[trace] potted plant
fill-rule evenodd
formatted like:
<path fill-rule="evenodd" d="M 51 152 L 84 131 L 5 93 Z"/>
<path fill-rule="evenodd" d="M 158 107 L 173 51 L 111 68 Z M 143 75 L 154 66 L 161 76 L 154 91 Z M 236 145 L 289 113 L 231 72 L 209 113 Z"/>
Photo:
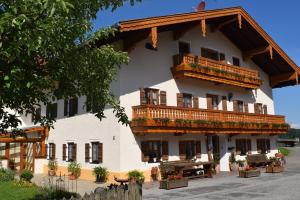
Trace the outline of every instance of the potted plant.
<path fill-rule="evenodd" d="M 20 175 L 20 180 L 26 181 L 27 182 L 31 182 L 31 180 L 34 176 L 33 177 L 33 172 L 29 170 L 23 170 Z"/>
<path fill-rule="evenodd" d="M 128 175 L 128 179 L 129 179 L 131 183 L 138 183 L 142 184 L 144 182 L 145 178 L 143 172 L 136 170 L 131 170 L 133 171 L 129 171 L 127 175 Z"/>
<path fill-rule="evenodd" d="M 51 176 L 55 176 L 56 175 L 57 167 L 58 169 L 57 161 L 55 160 L 49 160 L 48 165 L 48 175 Z"/>
<path fill-rule="evenodd" d="M 213 155 L 213 159 L 214 167 L 216 173 L 220 173 L 220 155 L 216 153 Z"/>
<path fill-rule="evenodd" d="M 230 171 L 236 172 L 237 170 L 238 172 L 238 167 L 234 152 L 231 152 L 231 154 L 229 158 L 229 163 Z"/>
<path fill-rule="evenodd" d="M 93 170 L 93 173 L 96 177 L 96 183 L 103 183 L 107 181 L 108 175 L 109 174 L 107 170 L 107 168 L 99 166 L 97 168 L 96 166 Z"/>
<path fill-rule="evenodd" d="M 244 170 L 245 165 L 245 161 L 243 160 L 238 160 L 236 161 L 238 165 L 238 170 L 241 171 L 239 170 Z"/>
<path fill-rule="evenodd" d="M 261 172 L 260 174 L 260 170 L 258 170 L 254 167 L 248 166 L 246 166 L 244 170 L 240 170 L 239 173 L 239 177 L 244 178 L 248 178 L 260 176 Z"/>
<path fill-rule="evenodd" d="M 186 187 L 188 186 L 188 178 L 184 177 L 181 175 L 169 175 L 167 179 L 164 179 L 160 181 L 160 189 L 164 189 L 168 190 L 177 188 Z"/>
<path fill-rule="evenodd" d="M 271 157 L 270 159 L 269 157 L 269 161 L 272 163 L 267 166 L 266 167 L 266 172 L 269 173 L 279 173 L 283 171 L 283 167 L 282 167 L 280 162 L 278 158 L 275 157 Z"/>
<path fill-rule="evenodd" d="M 69 163 L 68 168 L 69 176 L 69 180 L 74 180 L 80 177 L 81 173 L 81 168 L 80 164 L 75 161 L 71 161 L 73 162 Z"/>

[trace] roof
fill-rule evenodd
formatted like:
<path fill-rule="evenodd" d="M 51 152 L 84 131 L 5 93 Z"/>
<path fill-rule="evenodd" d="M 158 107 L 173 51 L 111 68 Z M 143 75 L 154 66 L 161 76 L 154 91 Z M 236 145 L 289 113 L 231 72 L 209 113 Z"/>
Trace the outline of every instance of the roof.
<path fill-rule="evenodd" d="M 117 27 L 119 31 L 111 41 L 122 40 L 128 44 L 133 44 L 148 37 L 152 33 L 153 35 L 152 29 L 158 33 L 168 31 L 181 31 L 184 35 L 184 30 L 197 26 L 203 30 L 203 23 L 208 24 L 220 31 L 232 42 L 238 47 L 239 47 L 245 56 L 250 56 L 254 63 L 264 70 L 270 77 L 272 87 L 275 88 L 289 86 L 298 84 L 300 77 L 300 70 L 298 66 L 262 28 L 242 7 L 235 7 L 229 8 L 179 14 L 153 17 L 147 18 L 124 21 L 119 22 Z M 238 20 L 235 24 L 234 22 Z"/>

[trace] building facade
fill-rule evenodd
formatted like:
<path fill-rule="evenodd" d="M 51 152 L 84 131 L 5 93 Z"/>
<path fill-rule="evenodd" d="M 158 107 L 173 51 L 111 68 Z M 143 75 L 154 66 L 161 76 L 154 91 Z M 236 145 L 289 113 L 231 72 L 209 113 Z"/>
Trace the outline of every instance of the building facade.
<path fill-rule="evenodd" d="M 150 170 L 162 161 L 193 159 L 201 161 L 209 161 L 219 158 L 221 171 L 229 171 L 229 155 L 234 151 L 237 159 L 243 160 L 247 154 L 263 153 L 273 157 L 277 152 L 276 141 L 277 135 L 287 133 L 288 127 L 283 116 L 275 115 L 272 89 L 298 84 L 299 68 L 242 8 L 225 9 L 150 18 L 122 22 L 118 24 L 119 32 L 111 40 L 113 45 L 129 52 L 130 63 L 121 67 L 116 81 L 112 83 L 111 90 L 120 101 L 131 121 L 129 126 L 121 125 L 115 117 L 111 108 L 107 107 L 105 111 L 106 118 L 101 121 L 87 111 L 84 105 L 86 98 L 82 97 L 54 102 L 52 106 L 40 108 L 41 115 L 54 115 L 57 120 L 47 137 L 43 146 L 44 159 L 33 159 L 35 173 L 47 173 L 47 160 L 57 159 L 60 171 L 67 174 L 67 166 L 69 162 L 75 160 L 83 165 L 81 178 L 94 180 L 92 169 L 99 164 L 109 169 L 111 181 L 115 177 L 125 177 L 127 172 L 134 169 L 144 171 L 146 180 L 150 180 Z M 25 127 L 33 126 L 30 118 L 24 116 L 23 121 Z M 9 155 L 8 145 L 4 145 L 0 152 Z"/>

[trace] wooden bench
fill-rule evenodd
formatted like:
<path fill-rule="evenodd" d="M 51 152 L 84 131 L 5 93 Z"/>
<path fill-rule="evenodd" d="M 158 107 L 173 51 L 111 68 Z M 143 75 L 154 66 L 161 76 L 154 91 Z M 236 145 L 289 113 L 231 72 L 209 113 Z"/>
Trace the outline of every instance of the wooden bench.
<path fill-rule="evenodd" d="M 247 155 L 246 159 L 249 166 L 255 167 L 264 166 L 265 166 L 271 163 L 265 154 L 253 154 L 251 155 Z"/>
<path fill-rule="evenodd" d="M 197 178 L 212 177 L 211 169 L 212 167 L 212 163 L 210 162 L 197 162 L 186 160 L 184 161 L 175 161 L 161 162 L 159 167 L 160 169 L 161 175 L 163 179 L 168 177 L 170 175 L 176 175 L 180 174 L 184 177 L 186 177 L 190 179 Z M 199 166 L 204 166 L 202 167 Z M 199 172 L 204 172 L 202 173 Z"/>

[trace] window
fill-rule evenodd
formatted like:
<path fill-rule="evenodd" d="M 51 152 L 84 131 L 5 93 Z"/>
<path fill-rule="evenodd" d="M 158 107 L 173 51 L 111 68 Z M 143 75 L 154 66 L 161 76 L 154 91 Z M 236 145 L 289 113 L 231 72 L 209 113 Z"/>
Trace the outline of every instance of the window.
<path fill-rule="evenodd" d="M 183 107 L 187 108 L 191 108 L 192 106 L 192 95 L 190 94 L 183 94 Z"/>
<path fill-rule="evenodd" d="M 249 139 L 236 139 L 236 153 L 239 155 L 246 155 L 246 154 L 251 152 L 251 140 Z"/>
<path fill-rule="evenodd" d="M 39 107 L 40 108 L 36 108 L 33 110 L 32 117 L 31 121 L 34 122 L 40 119 L 41 119 L 41 108 Z"/>
<path fill-rule="evenodd" d="M 50 160 L 54 160 L 55 158 L 55 151 L 56 153 L 55 144 L 53 143 L 49 143 L 48 147 L 49 145 L 48 149 L 49 147 L 49 158 Z"/>
<path fill-rule="evenodd" d="M 73 99 L 65 100 L 64 103 L 64 116 L 68 116 L 70 117 L 75 115 L 78 114 L 78 98 L 71 98 Z"/>
<path fill-rule="evenodd" d="M 219 56 L 220 60 L 219 58 L 220 61 L 225 61 L 225 54 L 224 53 L 220 53 Z"/>
<path fill-rule="evenodd" d="M 147 88 L 145 90 L 146 104 L 154 105 L 158 105 L 159 103 L 159 94 L 157 89 Z"/>
<path fill-rule="evenodd" d="M 44 155 L 40 154 L 42 153 L 41 150 L 41 142 L 36 142 L 36 158 L 40 158 Z M 45 148 L 45 151 L 47 151 L 47 148 Z"/>
<path fill-rule="evenodd" d="M 71 161 L 76 161 L 77 145 L 74 143 L 68 143 L 68 147 L 67 151 L 68 150 L 67 154 L 68 156 L 68 161 L 73 162 Z"/>
<path fill-rule="evenodd" d="M 180 141 L 179 144 L 179 155 L 181 160 L 190 160 L 196 158 L 200 158 L 201 156 L 201 142 L 199 141 Z"/>
<path fill-rule="evenodd" d="M 239 58 L 233 57 L 232 59 L 234 67 L 235 66 L 240 66 L 240 62 Z"/>
<path fill-rule="evenodd" d="M 255 115 L 256 114 L 263 114 L 263 105 L 261 103 L 258 103 L 254 104 Z"/>
<path fill-rule="evenodd" d="M 257 139 L 257 149 L 258 153 L 264 154 L 268 154 L 266 153 L 270 152 L 270 140 L 268 139 Z"/>
<path fill-rule="evenodd" d="M 162 160 L 168 160 L 168 142 L 166 141 L 162 141 L 154 140 L 152 141 L 142 141 L 141 143 L 142 157 L 142 161 L 145 162 L 154 163 L 159 162 Z"/>
<path fill-rule="evenodd" d="M 5 155 L 6 143 L 0 143 L 0 160 L 3 158 L 5 158 Z"/>
<path fill-rule="evenodd" d="M 237 101 L 238 107 L 238 112 L 244 112 L 244 102 L 242 101 Z"/>
<path fill-rule="evenodd" d="M 182 42 L 180 41 L 178 45 L 179 49 L 179 54 L 189 54 L 190 52 L 190 44 L 186 42 Z"/>
<path fill-rule="evenodd" d="M 214 95 L 212 97 L 212 104 L 213 110 L 218 110 L 218 96 Z"/>
<path fill-rule="evenodd" d="M 218 110 L 218 106 L 219 102 L 218 100 L 218 96 L 216 95 L 207 94 L 207 109 L 214 110 Z"/>
<path fill-rule="evenodd" d="M 46 110 L 46 114 L 47 118 L 49 118 L 53 119 L 57 118 L 57 103 L 52 103 L 54 104 L 48 104 Z"/>
<path fill-rule="evenodd" d="M 201 48 L 201 53 L 202 57 L 218 61 L 225 61 L 225 54 L 211 49 L 205 48 Z"/>

